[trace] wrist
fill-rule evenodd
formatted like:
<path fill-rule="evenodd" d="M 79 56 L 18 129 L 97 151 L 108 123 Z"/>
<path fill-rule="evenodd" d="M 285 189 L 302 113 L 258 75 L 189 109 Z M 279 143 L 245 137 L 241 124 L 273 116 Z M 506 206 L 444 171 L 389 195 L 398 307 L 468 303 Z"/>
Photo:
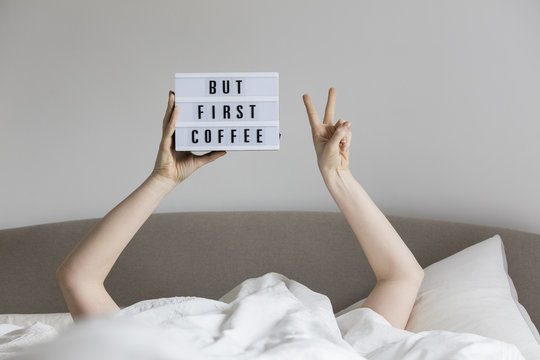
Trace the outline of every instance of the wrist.
<path fill-rule="evenodd" d="M 148 182 L 159 191 L 167 193 L 171 191 L 175 188 L 178 183 L 172 179 L 166 177 L 162 175 L 152 172 L 150 176 L 148 177 L 146 181 Z"/>
<path fill-rule="evenodd" d="M 334 169 L 336 170 L 330 170 L 322 171 L 321 169 L 321 174 L 326 184 L 334 184 L 338 182 L 348 181 L 351 177 L 352 179 L 353 177 L 350 171 L 351 170 L 338 169 Z"/>
<path fill-rule="evenodd" d="M 345 193 L 351 190 L 351 185 L 356 181 L 352 174 L 349 170 L 333 170 L 331 171 L 321 172 L 324 181 L 328 189 L 332 195 L 336 195 L 338 193 Z"/>

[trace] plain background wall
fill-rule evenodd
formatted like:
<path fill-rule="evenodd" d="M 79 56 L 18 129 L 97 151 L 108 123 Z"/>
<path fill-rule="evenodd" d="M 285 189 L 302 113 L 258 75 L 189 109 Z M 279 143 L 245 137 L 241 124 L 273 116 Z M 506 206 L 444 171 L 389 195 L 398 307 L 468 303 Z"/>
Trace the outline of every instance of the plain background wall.
<path fill-rule="evenodd" d="M 352 121 L 351 170 L 384 213 L 499 226 L 540 233 L 540 1 L 465 0 L 451 1 L 225 1 L 209 1 L 0 1 L 0 228 L 103 216 L 146 179 L 153 167 L 161 134 L 161 122 L 174 72 L 278 71 L 280 75 L 281 150 L 232 152 L 196 172 L 163 200 L 155 211 L 297 210 L 338 211 L 319 174 L 301 94 L 310 93 L 321 114 L 324 108 L 328 86 L 337 87 L 337 116 Z"/>

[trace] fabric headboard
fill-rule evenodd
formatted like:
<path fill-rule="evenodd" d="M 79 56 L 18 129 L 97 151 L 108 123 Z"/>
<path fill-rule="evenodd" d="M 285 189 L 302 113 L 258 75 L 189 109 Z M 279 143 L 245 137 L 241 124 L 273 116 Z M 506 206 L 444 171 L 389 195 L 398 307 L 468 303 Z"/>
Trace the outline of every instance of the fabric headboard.
<path fill-rule="evenodd" d="M 271 211 L 251 211 L 247 212 L 189 212 L 153 214 L 142 227 L 121 255 L 105 282 L 105 287 L 120 307 L 124 307 L 145 299 L 178 296 L 197 296 L 217 299 L 245 279 L 262 275 L 272 271 L 280 273 L 328 296 L 336 312 L 368 295 L 375 283 L 375 278 L 359 244 L 341 212 Z M 87 219 L 0 230 L 0 313 L 47 313 L 68 311 L 55 280 L 55 270 L 71 250 L 99 219 Z M 507 255 L 509 271 L 518 292 L 520 302 L 524 305 L 536 326 L 540 328 L 540 282 L 537 277 L 540 272 L 540 235 L 500 228 L 450 222 L 410 218 L 389 215 L 389 220 L 415 255 L 421 265 L 425 267 L 466 247 L 499 233 L 502 237 Z"/>

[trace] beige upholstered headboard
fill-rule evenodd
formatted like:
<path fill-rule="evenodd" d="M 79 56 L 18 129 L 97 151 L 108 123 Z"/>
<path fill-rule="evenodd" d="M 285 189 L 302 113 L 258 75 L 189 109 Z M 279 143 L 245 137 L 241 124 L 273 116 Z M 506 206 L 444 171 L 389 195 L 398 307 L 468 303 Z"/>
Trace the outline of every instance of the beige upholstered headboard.
<path fill-rule="evenodd" d="M 343 215 L 339 212 L 260 211 L 256 212 L 198 212 L 153 214 L 135 236 L 118 260 L 105 282 L 106 289 L 121 307 L 146 299 L 176 296 L 197 296 L 217 299 L 246 278 L 259 276 L 271 271 L 278 272 L 328 296 L 336 312 L 367 295 L 374 285 L 375 278 L 353 233 Z M 99 219 L 88 219 L 0 230 L 0 313 L 40 313 L 68 311 L 55 280 L 55 270 L 72 248 Z M 427 266 L 468 246 L 498 234 L 502 237 L 507 255 L 509 271 L 517 289 L 520 301 L 528 311 L 534 323 L 540 328 L 540 282 L 537 276 L 540 272 L 540 235 L 493 227 L 391 216 L 387 216 L 423 267 Z"/>

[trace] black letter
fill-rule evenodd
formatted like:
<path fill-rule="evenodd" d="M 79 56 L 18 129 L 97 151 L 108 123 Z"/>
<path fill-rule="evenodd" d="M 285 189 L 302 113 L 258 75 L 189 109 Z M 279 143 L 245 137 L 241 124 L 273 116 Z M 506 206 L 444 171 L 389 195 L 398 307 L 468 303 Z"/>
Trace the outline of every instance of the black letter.
<path fill-rule="evenodd" d="M 249 133 L 249 128 L 245 128 L 244 131 L 244 142 L 249 143 L 249 139 L 248 141 L 249 136 L 248 131 Z"/>
<path fill-rule="evenodd" d="M 229 80 L 224 80 L 222 81 L 223 87 L 223 92 L 224 94 L 228 94 L 230 90 L 229 85 Z"/>
<path fill-rule="evenodd" d="M 264 141 L 260 140 L 262 141 L 259 141 L 262 136 L 262 129 L 258 128 L 260 129 L 257 129 L 257 143 L 261 143 Z"/>
<path fill-rule="evenodd" d="M 231 143 L 234 143 L 234 139 L 236 136 L 235 131 L 236 133 L 236 129 L 231 129 Z"/>
<path fill-rule="evenodd" d="M 215 105 L 212 105 L 212 119 L 215 119 Z"/>
<path fill-rule="evenodd" d="M 223 118 L 226 119 L 230 119 L 230 106 L 228 105 L 223 105 L 223 113 L 224 111 Z"/>
<path fill-rule="evenodd" d="M 202 109 L 204 105 L 198 105 L 198 119 L 201 119 L 201 115 L 203 114 L 203 110 Z"/>
<path fill-rule="evenodd" d="M 192 130 L 192 143 L 198 143 L 198 139 L 195 139 L 195 134 L 198 134 L 198 130 Z"/>
<path fill-rule="evenodd" d="M 254 112 L 255 110 L 255 106 L 257 105 L 249 105 L 251 109 L 251 118 L 253 119 L 255 115 Z"/>
<path fill-rule="evenodd" d="M 238 94 L 241 94 L 241 84 L 242 80 L 236 80 L 237 84 Z"/>
<path fill-rule="evenodd" d="M 224 131 L 223 129 L 219 129 L 218 132 L 218 143 L 219 143 L 223 142 L 221 140 L 223 137 L 223 131 Z"/>
<path fill-rule="evenodd" d="M 242 112 L 243 106 L 241 105 L 237 105 L 237 111 L 239 113 L 235 116 L 239 119 L 243 118 L 243 114 Z"/>
<path fill-rule="evenodd" d="M 209 83 L 209 94 L 215 94 L 216 92 L 216 81 L 214 80 L 210 80 Z"/>
<path fill-rule="evenodd" d="M 211 131 L 212 130 L 209 129 L 205 130 L 205 141 L 206 143 L 210 143 L 211 141 Z"/>

